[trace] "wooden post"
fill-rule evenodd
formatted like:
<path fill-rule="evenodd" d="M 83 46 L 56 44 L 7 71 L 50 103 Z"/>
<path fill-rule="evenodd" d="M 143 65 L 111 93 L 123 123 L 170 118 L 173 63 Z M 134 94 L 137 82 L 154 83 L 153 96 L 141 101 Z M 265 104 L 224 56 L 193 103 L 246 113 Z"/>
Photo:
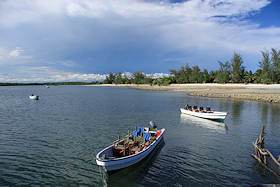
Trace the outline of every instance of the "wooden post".
<path fill-rule="evenodd" d="M 262 128 L 262 131 L 261 131 L 258 143 L 259 144 L 261 149 L 265 148 L 264 147 L 264 143 L 265 129 L 266 124 L 264 124 Z"/>

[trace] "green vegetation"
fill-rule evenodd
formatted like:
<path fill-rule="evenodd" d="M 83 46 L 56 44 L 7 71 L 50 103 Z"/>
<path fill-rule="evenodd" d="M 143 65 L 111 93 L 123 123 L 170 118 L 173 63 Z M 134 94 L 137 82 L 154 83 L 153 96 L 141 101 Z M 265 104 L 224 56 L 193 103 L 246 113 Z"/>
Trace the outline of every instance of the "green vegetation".
<path fill-rule="evenodd" d="M 129 78 L 125 75 L 123 75 L 119 72 L 116 74 L 112 74 L 111 71 L 104 81 L 105 84 L 152 84 L 154 80 L 155 79 L 149 78 L 141 71 L 136 71 L 138 72 L 134 72 L 131 78 Z"/>
<path fill-rule="evenodd" d="M 174 83 L 182 84 L 187 83 L 260 83 L 267 84 L 276 83 L 276 84 L 280 83 L 280 52 L 273 48 L 272 47 L 271 52 L 266 50 L 261 52 L 263 57 L 261 61 L 258 64 L 260 68 L 254 73 L 250 70 L 248 73 L 243 65 L 243 60 L 240 54 L 234 52 L 233 56 L 230 61 L 223 62 L 219 61 L 218 62 L 220 66 L 219 70 L 213 71 L 212 69 L 209 74 L 208 69 L 201 70 L 197 65 L 190 67 L 186 62 L 186 66 L 182 66 L 179 70 L 170 69 L 170 76 L 156 79 L 147 78 L 143 73 L 138 71 L 133 74 L 132 78 L 122 77 L 121 73 L 115 74 L 115 75 L 110 72 L 106 79 L 104 83 L 126 84 L 130 84 L 132 83 L 137 84 L 166 85 Z"/>
<path fill-rule="evenodd" d="M 223 62 L 219 61 L 218 62 L 220 66 L 219 70 L 213 71 L 212 69 L 209 73 L 207 69 L 201 70 L 197 65 L 190 67 L 186 62 L 186 66 L 182 66 L 179 70 L 170 69 L 170 76 L 156 79 L 148 78 L 143 73 L 138 71 L 134 73 L 131 78 L 126 77 L 122 77 L 120 72 L 116 74 L 109 73 L 104 82 L 104 83 L 111 84 L 113 83 L 118 84 L 130 84 L 132 83 L 137 84 L 166 85 L 174 83 L 182 84 L 187 83 L 261 83 L 265 84 L 276 83 L 280 83 L 280 52 L 273 48 L 272 47 L 271 52 L 264 50 L 266 51 L 261 51 L 263 58 L 258 64 L 260 68 L 254 73 L 250 70 L 248 73 L 243 65 L 244 62 L 240 54 L 234 52 L 233 56 L 230 61 Z"/>

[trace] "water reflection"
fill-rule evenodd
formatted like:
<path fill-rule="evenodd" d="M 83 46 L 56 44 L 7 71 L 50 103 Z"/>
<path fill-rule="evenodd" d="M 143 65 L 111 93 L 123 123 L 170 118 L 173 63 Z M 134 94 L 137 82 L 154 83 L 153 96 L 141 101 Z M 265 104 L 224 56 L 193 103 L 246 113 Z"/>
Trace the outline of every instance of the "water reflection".
<path fill-rule="evenodd" d="M 154 163 L 160 151 L 163 147 L 164 147 L 165 143 L 163 138 L 159 143 L 157 147 L 153 150 L 151 154 L 149 155 L 143 160 L 138 163 L 127 168 L 121 170 L 111 175 L 106 175 L 104 179 L 101 178 L 100 185 L 101 186 L 137 186 L 141 180 L 147 173 L 152 164 Z"/>
<path fill-rule="evenodd" d="M 181 114 L 181 123 L 185 124 L 189 124 L 201 127 L 206 128 L 217 131 L 218 132 L 225 133 L 227 131 L 227 127 L 225 123 L 223 122 L 216 121 L 200 118 L 197 117 L 184 114 Z"/>
<path fill-rule="evenodd" d="M 233 100 L 232 105 L 232 113 L 236 114 L 235 115 L 234 117 L 236 118 L 234 119 L 238 121 L 239 120 L 241 116 L 240 116 L 243 110 L 244 106 L 244 102 L 239 100 Z"/>

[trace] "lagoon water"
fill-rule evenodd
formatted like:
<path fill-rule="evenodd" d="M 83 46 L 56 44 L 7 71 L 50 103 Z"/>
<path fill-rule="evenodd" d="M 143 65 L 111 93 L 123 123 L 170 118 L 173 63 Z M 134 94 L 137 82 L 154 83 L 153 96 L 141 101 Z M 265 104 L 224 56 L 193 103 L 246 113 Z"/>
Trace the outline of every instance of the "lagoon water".
<path fill-rule="evenodd" d="M 0 186 L 159 186 L 246 186 L 261 183 L 265 184 L 280 183 L 279 179 L 254 160 L 250 155 L 254 150 L 251 142 L 255 141 L 258 137 L 263 124 L 267 123 L 265 145 L 277 158 L 280 153 L 280 105 L 243 100 L 191 97 L 182 92 L 169 92 L 136 90 L 120 87 L 61 86 L 50 86 L 49 90 L 42 86 L 12 86 L 10 87 L 0 87 Z M 156 151 L 141 163 L 110 176 L 106 176 L 104 180 L 100 177 L 100 171 L 94 160 L 96 154 L 115 140 L 118 134 L 126 135 L 128 130 L 134 130 L 136 126 L 146 126 L 151 119 L 161 128 L 166 128 L 164 141 Z M 180 114 L 179 108 L 188 103 L 190 105 L 209 106 L 218 111 L 226 111 L 230 113 L 223 124 Z M 30 100 L 28 96 L 33 93 L 40 96 L 38 101 Z"/>

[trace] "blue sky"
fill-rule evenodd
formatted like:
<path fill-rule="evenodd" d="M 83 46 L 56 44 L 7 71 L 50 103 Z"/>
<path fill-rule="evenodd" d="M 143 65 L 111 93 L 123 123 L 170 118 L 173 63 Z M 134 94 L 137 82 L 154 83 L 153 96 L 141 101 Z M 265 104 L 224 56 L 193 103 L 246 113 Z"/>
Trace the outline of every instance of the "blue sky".
<path fill-rule="evenodd" d="M 254 72 L 259 68 L 258 63 L 262 57 L 260 51 L 273 48 L 280 49 L 280 1 L 276 0 L 155 0 L 53 0 L 46 1 L 32 0 L 10 1 L 0 1 L 0 82 L 46 82 L 69 81 L 90 81 L 103 80 L 108 73 L 144 71 L 144 73 L 157 75 L 168 74 L 170 69 L 178 69 L 187 62 L 192 66 L 197 65 L 202 69 L 215 70 L 219 69 L 219 61 L 230 61 L 235 51 L 242 56 L 245 68 Z"/>

